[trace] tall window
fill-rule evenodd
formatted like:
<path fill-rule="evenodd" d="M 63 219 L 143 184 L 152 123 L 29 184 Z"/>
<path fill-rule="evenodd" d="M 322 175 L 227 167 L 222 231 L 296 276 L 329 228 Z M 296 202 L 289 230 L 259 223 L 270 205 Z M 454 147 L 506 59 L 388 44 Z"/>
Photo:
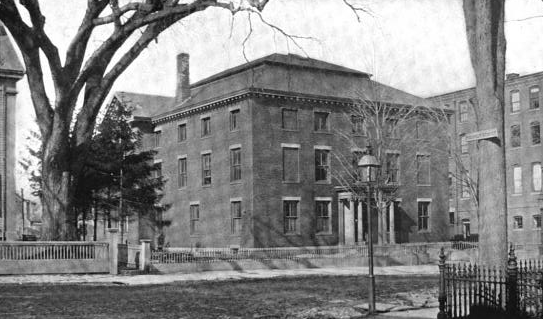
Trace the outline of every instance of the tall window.
<path fill-rule="evenodd" d="M 362 116 L 352 115 L 351 118 L 352 129 L 352 133 L 358 135 L 366 135 L 365 127 L 364 124 L 364 120 Z"/>
<path fill-rule="evenodd" d="M 231 204 L 231 233 L 236 235 L 241 233 L 241 219 L 242 215 L 241 210 L 241 201 L 232 201 Z"/>
<path fill-rule="evenodd" d="M 471 181 L 470 178 L 469 171 L 465 170 L 463 173 L 462 177 L 461 190 L 461 197 L 464 198 L 469 198 L 470 196 L 470 185 Z"/>
<path fill-rule="evenodd" d="M 461 149 L 461 153 L 464 154 L 468 153 L 469 151 L 469 146 L 466 137 L 465 133 L 460 135 Z"/>
<path fill-rule="evenodd" d="M 211 134 L 211 124 L 210 117 L 206 117 L 201 119 L 201 136 L 203 137 L 207 136 Z"/>
<path fill-rule="evenodd" d="M 468 105 L 466 101 L 463 101 L 459 103 L 460 115 L 460 122 L 466 122 L 468 119 Z"/>
<path fill-rule="evenodd" d="M 178 161 L 178 187 L 181 188 L 187 186 L 187 159 L 185 158 L 179 158 Z"/>
<path fill-rule="evenodd" d="M 419 139 L 427 139 L 428 137 L 428 122 L 424 121 L 417 121 L 416 124 L 416 138 Z"/>
<path fill-rule="evenodd" d="M 450 225 L 454 225 L 455 223 L 455 213 L 453 212 L 449 212 L 449 223 Z"/>
<path fill-rule="evenodd" d="M 193 235 L 198 233 L 200 229 L 199 230 L 200 226 L 199 205 L 190 205 L 190 234 Z"/>
<path fill-rule="evenodd" d="M 316 210 L 317 230 L 316 228 L 317 233 L 331 233 L 331 211 L 330 213 L 331 201 L 329 200 L 317 200 L 315 203 Z"/>
<path fill-rule="evenodd" d="M 531 133 L 532 145 L 537 145 L 541 143 L 540 132 L 540 123 L 537 121 L 535 121 L 530 123 L 530 129 Z"/>
<path fill-rule="evenodd" d="M 178 127 L 178 142 L 182 142 L 186 140 L 187 136 L 186 131 L 186 124 L 179 124 Z"/>
<path fill-rule="evenodd" d="M 542 189 L 542 176 L 541 163 L 537 162 L 536 163 L 532 163 L 532 190 L 535 192 L 540 192 Z"/>
<path fill-rule="evenodd" d="M 429 210 L 430 202 L 426 201 L 418 201 L 418 229 L 419 231 L 428 230 L 429 222 Z"/>
<path fill-rule="evenodd" d="M 299 182 L 299 148 L 289 147 L 282 147 L 283 155 L 283 181 L 290 182 Z"/>
<path fill-rule="evenodd" d="M 315 112 L 314 115 L 314 130 L 317 131 L 328 131 L 329 129 L 329 125 L 328 121 L 329 117 L 329 113 L 325 112 Z"/>
<path fill-rule="evenodd" d="M 330 181 L 330 167 L 329 150 L 325 150 L 317 149 L 315 152 L 315 181 L 319 182 L 320 181 Z"/>
<path fill-rule="evenodd" d="M 385 132 L 387 137 L 392 138 L 398 138 L 398 131 L 397 126 L 398 120 L 394 119 L 388 119 L 385 121 L 386 127 L 385 126 L 386 131 Z"/>
<path fill-rule="evenodd" d="M 533 225 L 534 229 L 541 229 L 541 214 L 536 214 L 538 215 L 533 215 Z"/>
<path fill-rule="evenodd" d="M 519 112 L 520 110 L 520 94 L 518 90 L 511 91 L 511 96 L 510 100 L 511 104 L 511 112 Z"/>
<path fill-rule="evenodd" d="M 390 183 L 399 183 L 399 173 L 400 175 L 399 166 L 399 160 L 400 154 L 398 153 L 386 153 L 386 166 L 387 182 Z"/>
<path fill-rule="evenodd" d="M 511 126 L 511 147 L 520 147 L 521 145 L 521 132 L 520 125 L 516 124 Z"/>
<path fill-rule="evenodd" d="M 284 233 L 288 234 L 297 233 L 298 208 L 299 202 L 298 200 L 283 200 L 284 226 Z"/>
<path fill-rule="evenodd" d="M 211 185 L 212 178 L 211 177 L 211 155 L 212 154 L 208 153 L 202 155 L 202 185 Z"/>
<path fill-rule="evenodd" d="M 293 109 L 282 109 L 282 127 L 283 129 L 292 130 L 296 130 L 298 129 L 297 124 L 297 110 Z"/>
<path fill-rule="evenodd" d="M 514 194 L 518 194 L 522 193 L 522 170 L 520 166 L 513 166 L 513 184 L 514 182 L 513 192 Z"/>
<path fill-rule="evenodd" d="M 417 158 L 417 184 L 420 185 L 430 185 L 430 156 L 428 155 L 417 155 L 416 160 Z"/>
<path fill-rule="evenodd" d="M 523 227 L 523 217 L 521 216 L 514 216 L 513 219 L 513 229 L 522 229 Z"/>
<path fill-rule="evenodd" d="M 162 175 L 162 162 L 157 162 L 153 164 L 152 177 L 154 178 L 160 178 Z"/>
<path fill-rule="evenodd" d="M 161 139 L 162 131 L 160 130 L 154 132 L 154 141 L 153 139 L 154 147 L 156 148 L 161 146 Z"/>
<path fill-rule="evenodd" d="M 239 129 L 239 122 L 238 124 L 240 111 L 241 110 L 237 109 L 235 110 L 230 111 L 230 131 L 234 131 Z"/>
<path fill-rule="evenodd" d="M 241 148 L 234 148 L 230 150 L 230 181 L 237 181 L 241 180 Z"/>
<path fill-rule="evenodd" d="M 540 105 L 539 100 L 539 92 L 540 90 L 538 86 L 534 86 L 529 89 L 529 105 L 530 109 L 538 109 Z"/>

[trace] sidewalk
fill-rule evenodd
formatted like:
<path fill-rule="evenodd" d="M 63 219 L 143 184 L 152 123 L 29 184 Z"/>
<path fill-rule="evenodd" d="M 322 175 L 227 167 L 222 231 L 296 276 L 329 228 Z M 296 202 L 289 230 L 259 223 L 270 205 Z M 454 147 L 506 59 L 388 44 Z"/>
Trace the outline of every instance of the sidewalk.
<path fill-rule="evenodd" d="M 164 284 L 181 281 L 222 280 L 235 280 L 261 278 L 267 278 L 291 276 L 326 275 L 344 276 L 353 275 L 361 275 L 369 273 L 367 267 L 347 267 L 345 268 L 322 268 L 300 269 L 261 269 L 241 271 L 214 271 L 186 274 L 182 273 L 139 275 L 129 276 L 102 274 L 94 274 L 44 275 L 30 275 L 0 276 L 0 284 L 76 284 L 80 283 L 97 284 L 144 285 Z M 437 275 L 439 272 L 437 265 L 420 265 L 416 266 L 400 266 L 378 267 L 374 268 L 375 275 Z"/>

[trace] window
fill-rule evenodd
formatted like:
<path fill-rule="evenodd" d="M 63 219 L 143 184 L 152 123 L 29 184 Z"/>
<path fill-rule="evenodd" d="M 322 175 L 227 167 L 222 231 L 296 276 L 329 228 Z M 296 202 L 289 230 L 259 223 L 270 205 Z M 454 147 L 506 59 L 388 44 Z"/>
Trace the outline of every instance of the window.
<path fill-rule="evenodd" d="M 468 219 L 462 219 L 463 231 L 463 235 L 465 240 L 471 236 L 470 225 L 470 220 Z"/>
<path fill-rule="evenodd" d="M 511 147 L 520 147 L 521 145 L 521 134 L 520 125 L 516 124 L 518 125 L 512 125 L 511 128 Z"/>
<path fill-rule="evenodd" d="M 212 154 L 208 153 L 202 155 L 202 185 L 211 185 L 211 180 L 212 182 L 211 175 L 211 155 Z"/>
<path fill-rule="evenodd" d="M 293 109 L 282 109 L 282 127 L 283 129 L 292 130 L 296 130 L 298 129 L 297 124 L 297 110 Z"/>
<path fill-rule="evenodd" d="M 514 90 L 516 91 L 511 91 L 511 112 L 519 112 L 520 110 L 520 94 L 518 90 Z"/>
<path fill-rule="evenodd" d="M 387 183 L 399 183 L 399 158 L 400 154 L 398 153 L 386 153 L 386 161 L 385 165 L 387 178 Z"/>
<path fill-rule="evenodd" d="M 455 213 L 453 212 L 449 212 L 449 223 L 450 225 L 454 225 L 455 223 Z"/>
<path fill-rule="evenodd" d="M 428 137 L 428 122 L 424 121 L 417 121 L 416 124 L 416 138 L 419 139 L 427 139 Z"/>
<path fill-rule="evenodd" d="M 448 177 L 448 189 L 449 199 L 452 199 L 454 196 L 454 190 L 453 177 L 452 173 L 449 172 Z"/>
<path fill-rule="evenodd" d="M 161 146 L 161 137 L 162 131 L 160 130 L 158 130 L 154 132 L 154 147 L 157 148 Z"/>
<path fill-rule="evenodd" d="M 466 122 L 468 119 L 468 106 L 466 101 L 463 101 L 459 103 L 460 115 L 460 122 Z"/>
<path fill-rule="evenodd" d="M 362 116 L 353 115 L 352 117 L 351 115 L 352 132 L 353 134 L 358 135 L 366 135 L 366 132 L 364 124 L 364 120 Z"/>
<path fill-rule="evenodd" d="M 241 110 L 238 109 L 230 111 L 230 131 L 235 131 L 239 129 L 239 123 L 238 123 L 240 111 Z"/>
<path fill-rule="evenodd" d="M 315 204 L 316 209 L 316 213 L 317 227 L 316 229 L 317 233 L 331 233 L 331 214 L 330 210 L 331 204 L 331 200 L 316 200 Z"/>
<path fill-rule="evenodd" d="M 428 230 L 429 214 L 429 210 L 430 202 L 424 201 L 418 201 L 418 230 L 421 231 Z"/>
<path fill-rule="evenodd" d="M 538 109 L 540 105 L 539 102 L 539 92 L 540 90 L 538 86 L 534 86 L 529 89 L 529 108 L 532 109 Z"/>
<path fill-rule="evenodd" d="M 541 163 L 537 162 L 536 163 L 532 163 L 532 191 L 536 192 L 540 192 L 542 189 L 542 176 Z"/>
<path fill-rule="evenodd" d="M 397 125 L 398 121 L 394 119 L 388 119 L 384 122 L 386 122 L 386 129 L 385 133 L 387 137 L 392 138 L 396 138 L 400 137 L 398 135 Z"/>
<path fill-rule="evenodd" d="M 461 153 L 463 154 L 467 154 L 469 151 L 469 146 L 466 137 L 465 133 L 460 135 L 461 149 Z"/>
<path fill-rule="evenodd" d="M 160 178 L 162 175 L 162 162 L 157 162 L 153 164 L 155 165 L 154 166 L 152 172 L 152 177 L 155 178 Z"/>
<path fill-rule="evenodd" d="M 461 187 L 461 197 L 464 198 L 469 198 L 470 196 L 470 185 L 471 181 L 470 178 L 469 171 L 465 170 L 463 173 Z"/>
<path fill-rule="evenodd" d="M 541 229 L 541 214 L 536 214 L 538 215 L 533 215 L 533 225 L 534 229 Z"/>
<path fill-rule="evenodd" d="M 514 184 L 513 191 L 514 194 L 518 194 L 522 193 L 522 170 L 520 166 L 514 166 L 513 169 L 513 180 Z"/>
<path fill-rule="evenodd" d="M 234 148 L 230 150 L 230 182 L 242 180 L 241 179 L 241 148 Z"/>
<path fill-rule="evenodd" d="M 314 130 L 317 131 L 329 131 L 328 122 L 329 113 L 325 112 L 315 112 L 314 115 Z"/>
<path fill-rule="evenodd" d="M 198 233 L 199 231 L 200 221 L 199 210 L 199 206 L 200 205 L 196 204 L 194 205 L 190 205 L 190 234 L 193 235 Z"/>
<path fill-rule="evenodd" d="M 203 137 L 207 136 L 211 134 L 211 124 L 210 117 L 206 117 L 201 119 L 201 136 Z"/>
<path fill-rule="evenodd" d="M 541 143 L 540 132 L 540 123 L 537 121 L 535 121 L 530 123 L 530 129 L 531 133 L 532 145 L 537 145 Z"/>
<path fill-rule="evenodd" d="M 523 217 L 521 216 L 514 216 L 513 219 L 513 229 L 522 229 L 523 227 Z"/>
<path fill-rule="evenodd" d="M 330 169 L 329 150 L 315 149 L 315 181 L 319 182 L 320 181 L 330 181 Z"/>
<path fill-rule="evenodd" d="M 187 186 L 187 159 L 185 158 L 179 158 L 178 161 L 178 188 L 181 188 Z"/>
<path fill-rule="evenodd" d="M 179 124 L 178 127 L 178 142 L 182 142 L 186 140 L 187 137 L 186 132 L 186 124 Z"/>
<path fill-rule="evenodd" d="M 241 201 L 231 201 L 231 233 L 235 235 L 239 235 L 241 232 L 241 215 L 242 217 L 241 208 Z"/>
<path fill-rule="evenodd" d="M 299 147 L 283 147 L 283 181 L 290 182 L 299 182 Z"/>
<path fill-rule="evenodd" d="M 297 200 L 283 200 L 284 226 L 284 233 L 288 234 L 292 234 L 297 232 L 298 207 L 299 201 Z"/>
<path fill-rule="evenodd" d="M 428 155 L 417 155 L 417 184 L 420 185 L 430 185 L 430 156 Z"/>

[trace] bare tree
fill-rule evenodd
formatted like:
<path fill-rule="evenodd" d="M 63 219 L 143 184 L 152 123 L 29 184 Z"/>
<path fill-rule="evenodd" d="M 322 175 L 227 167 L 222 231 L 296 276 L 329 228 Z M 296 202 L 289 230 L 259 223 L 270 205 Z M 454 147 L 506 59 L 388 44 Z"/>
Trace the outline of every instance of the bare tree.
<path fill-rule="evenodd" d="M 0 20 L 9 30 L 21 52 L 25 65 L 33 104 L 43 142 L 42 170 L 43 240 L 75 239 L 76 220 L 71 211 L 74 193 L 80 178 L 80 174 L 99 111 L 114 82 L 154 39 L 173 24 L 194 14 L 213 7 L 230 11 L 233 15 L 239 12 L 246 12 L 258 16 L 259 20 L 283 35 L 289 36 L 291 41 L 297 38 L 268 23 L 261 14 L 269 0 L 196 0 L 185 2 L 174 0 L 152 0 L 130 1 L 120 4 L 118 0 L 89 0 L 79 27 L 67 49 L 63 61 L 58 49 L 44 29 L 46 21 L 38 0 L 21 0 L 19 5 L 13 0 L 1 0 L 0 5 Z M 88 52 L 90 39 L 99 28 L 102 32 L 104 28 L 111 30 L 110 35 L 92 52 Z M 54 98 L 46 91 L 44 69 L 46 64 L 54 87 Z M 75 108 L 81 96 L 81 108 Z M 353 7 L 356 13 L 359 8 Z"/>
<path fill-rule="evenodd" d="M 479 262 L 486 265 L 505 266 L 507 259 L 507 219 L 506 210 L 507 206 L 504 135 L 504 88 L 506 43 L 504 31 L 504 0 L 464 0 L 463 5 L 469 51 L 476 79 L 476 100 L 473 105 L 476 117 L 477 130 L 492 129 L 497 129 L 497 138 L 477 141 L 477 147 L 479 163 L 478 168 L 479 178 L 479 231 L 480 235 L 479 248 Z"/>

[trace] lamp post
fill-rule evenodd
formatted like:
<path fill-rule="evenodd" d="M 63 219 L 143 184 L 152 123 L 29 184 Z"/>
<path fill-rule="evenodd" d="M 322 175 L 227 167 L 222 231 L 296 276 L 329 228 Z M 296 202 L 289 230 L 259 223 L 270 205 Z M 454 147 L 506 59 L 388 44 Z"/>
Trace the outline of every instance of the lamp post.
<path fill-rule="evenodd" d="M 372 155 L 371 149 L 369 146 L 367 152 L 358 162 L 358 167 L 362 169 L 367 169 L 367 195 L 366 199 L 367 209 L 368 233 L 368 259 L 369 273 L 368 277 L 369 281 L 369 313 L 372 314 L 375 312 L 375 279 L 373 269 L 373 244 L 372 231 L 371 196 L 371 172 L 372 168 L 376 169 L 381 166 L 375 156 Z"/>

